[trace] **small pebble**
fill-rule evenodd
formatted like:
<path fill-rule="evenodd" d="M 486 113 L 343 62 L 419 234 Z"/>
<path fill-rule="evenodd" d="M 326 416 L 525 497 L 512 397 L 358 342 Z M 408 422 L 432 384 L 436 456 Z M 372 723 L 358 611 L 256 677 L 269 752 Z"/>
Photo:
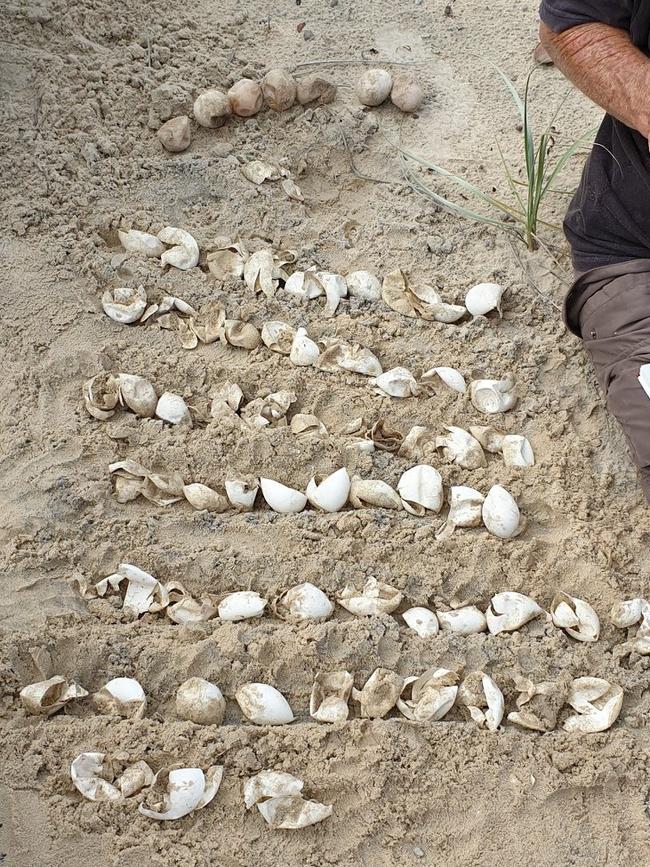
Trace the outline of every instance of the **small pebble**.
<path fill-rule="evenodd" d="M 314 38 L 314 33 L 308 29 L 304 29 L 306 30 L 303 30 L 303 37 L 305 41 L 308 41 Z"/>
<path fill-rule="evenodd" d="M 413 853 L 415 857 L 420 858 L 424 857 L 425 853 L 423 849 L 418 846 L 414 846 L 416 847 L 413 847 Z"/>

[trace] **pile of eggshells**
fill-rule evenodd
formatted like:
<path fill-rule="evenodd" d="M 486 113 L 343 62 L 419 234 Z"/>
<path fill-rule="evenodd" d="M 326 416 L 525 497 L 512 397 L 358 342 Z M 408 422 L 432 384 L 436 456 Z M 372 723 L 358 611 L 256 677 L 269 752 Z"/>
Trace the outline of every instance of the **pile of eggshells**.
<path fill-rule="evenodd" d="M 264 616 L 268 608 L 277 619 L 296 624 L 329 620 L 336 606 L 323 591 L 309 581 L 279 592 L 270 602 L 253 590 L 231 592 L 220 598 L 209 593 L 197 599 L 178 581 L 162 583 L 149 573 L 132 564 L 122 563 L 116 572 L 94 584 L 75 578 L 81 596 L 88 600 L 114 595 L 120 596 L 125 617 L 136 619 L 145 614 L 165 612 L 173 622 L 181 624 L 204 622 L 216 618 L 225 622 L 236 622 Z M 529 596 L 513 591 L 494 594 L 485 613 L 475 604 L 464 604 L 446 611 L 434 611 L 421 605 L 409 608 L 401 615 L 407 626 L 423 639 L 435 638 L 440 631 L 465 636 L 487 632 L 494 635 L 516 631 L 533 619 L 546 615 L 544 609 Z M 393 614 L 401 605 L 404 599 L 402 591 L 372 577 L 367 579 L 362 588 L 347 584 L 334 601 L 353 615 L 361 617 Z M 551 623 L 575 640 L 588 643 L 598 641 L 600 634 L 600 620 L 594 608 L 584 600 L 560 591 L 552 599 L 549 610 Z M 616 605 L 611 612 L 612 623 L 619 628 L 630 628 L 640 623 L 635 637 L 622 646 L 627 653 L 634 651 L 640 655 L 650 655 L 650 604 L 643 599 L 631 599 Z"/>
<path fill-rule="evenodd" d="M 201 768 L 185 767 L 162 768 L 155 774 L 147 762 L 142 760 L 126 766 L 108 758 L 103 752 L 80 753 L 71 763 L 70 774 L 73 784 L 83 797 L 91 801 L 123 802 L 142 793 L 138 809 L 143 816 L 159 821 L 175 821 L 207 806 L 214 798 L 219 790 L 224 774 L 224 766 L 211 766 L 204 772 Z M 264 770 L 245 781 L 243 792 L 246 809 L 256 806 L 270 829 L 300 829 L 317 823 L 331 815 L 333 807 L 302 797 L 303 781 L 289 773 Z M 203 702 L 212 702 L 212 694 L 204 689 Z"/>
<path fill-rule="evenodd" d="M 303 511 L 308 503 L 317 511 L 331 514 L 342 511 L 348 504 L 354 509 L 378 508 L 392 510 L 405 510 L 408 514 L 420 517 L 440 512 L 445 502 L 442 477 L 437 469 L 430 465 L 416 465 L 403 473 L 395 489 L 381 479 L 364 479 L 356 475 L 351 477 L 344 466 L 324 478 L 317 476 L 310 480 L 304 493 L 270 478 L 233 478 L 224 480 L 224 493 L 200 482 L 185 484 L 181 473 L 152 471 L 132 459 L 125 459 L 108 465 L 117 501 L 124 504 L 142 497 L 158 505 L 166 506 L 186 499 L 195 509 L 221 513 L 233 509 L 240 512 L 253 511 L 259 488 L 264 500 L 271 510 L 282 515 L 292 515 Z M 526 527 L 514 497 L 501 485 L 493 485 L 485 496 L 475 489 L 467 486 L 451 486 L 449 497 L 449 511 L 445 525 L 439 531 L 438 538 L 447 538 L 457 528 L 474 528 L 483 524 L 491 534 L 502 539 L 510 539 L 520 534 Z"/>
<path fill-rule="evenodd" d="M 249 118 L 259 113 L 265 105 L 274 112 L 282 112 L 291 108 L 297 101 L 300 105 L 317 104 L 321 105 L 333 102 L 338 88 L 331 81 L 317 73 L 309 74 L 297 80 L 285 69 L 277 68 L 269 71 L 260 82 L 247 78 L 240 79 L 226 92 L 218 88 L 211 88 L 201 93 L 194 102 L 193 115 L 196 122 L 202 127 L 214 129 L 222 127 L 231 117 Z M 191 127 L 189 118 L 183 115 L 173 118 L 162 125 L 157 133 L 160 142 L 169 152 L 182 152 L 191 144 Z"/>
<path fill-rule="evenodd" d="M 494 680 L 482 671 L 468 674 L 461 686 L 458 671 L 432 668 L 418 676 L 404 677 L 388 669 L 377 668 L 360 691 L 353 688 L 353 675 L 347 671 L 319 672 L 311 692 L 309 714 L 319 722 L 336 723 L 348 720 L 350 698 L 359 703 L 361 718 L 383 718 L 395 707 L 409 720 L 432 722 L 443 719 L 458 700 L 475 722 L 495 732 L 501 725 L 505 705 L 504 696 Z M 522 678 L 518 683 L 517 709 L 507 719 L 523 727 L 540 731 L 551 731 L 560 708 L 567 702 L 578 712 L 563 723 L 565 731 L 586 733 L 604 731 L 616 720 L 622 706 L 623 689 L 600 678 L 584 677 L 535 685 Z M 425 640 L 435 637 L 440 629 L 463 636 L 489 631 L 493 636 L 515 631 L 546 613 L 530 596 L 508 590 L 494 595 L 485 613 L 473 605 L 445 612 L 419 607 L 408 609 L 402 616 L 407 625 Z M 235 691 L 235 699 L 245 719 L 256 725 L 284 725 L 295 721 L 294 713 L 285 696 L 269 683 L 246 683 Z M 219 686 L 194 676 L 180 686 L 176 696 L 176 715 L 200 725 L 222 724 L 227 706 Z M 129 564 L 121 564 L 119 572 L 100 583 L 119 588 L 125 579 L 124 606 L 134 615 L 161 609 L 166 591 L 153 577 Z M 291 622 L 324 621 L 333 614 L 334 604 L 314 585 L 307 582 L 282 593 L 271 603 L 276 614 Z M 550 621 L 578 641 L 598 641 L 600 626 L 597 614 L 588 602 L 559 592 L 551 602 Z M 349 612 L 360 617 L 393 613 L 403 600 L 402 592 L 371 577 L 360 590 L 348 584 L 336 599 Z M 48 715 L 89 694 L 78 684 L 57 675 L 47 681 L 31 684 L 22 690 L 19 696 L 28 713 Z M 93 696 L 93 703 L 99 712 L 138 720 L 145 714 L 146 696 L 139 682 L 132 678 L 114 678 Z M 220 620 L 236 622 L 262 616 L 268 601 L 253 591 L 241 591 L 226 595 L 217 606 Z M 534 713 L 535 703 L 525 707 L 536 695 L 549 697 L 553 694 L 557 700 L 552 725 Z M 617 605 L 617 615 L 635 605 L 638 599 Z"/>

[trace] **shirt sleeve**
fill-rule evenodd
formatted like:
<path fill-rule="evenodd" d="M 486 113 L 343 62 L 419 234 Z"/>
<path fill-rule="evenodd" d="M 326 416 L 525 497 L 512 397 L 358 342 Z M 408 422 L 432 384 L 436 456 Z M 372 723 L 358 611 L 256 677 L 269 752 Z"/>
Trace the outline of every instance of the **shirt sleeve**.
<path fill-rule="evenodd" d="M 631 0 L 578 0 L 542 0 L 539 12 L 541 20 L 554 32 L 559 33 L 578 25 L 597 22 L 624 29 L 629 29 L 631 18 Z"/>

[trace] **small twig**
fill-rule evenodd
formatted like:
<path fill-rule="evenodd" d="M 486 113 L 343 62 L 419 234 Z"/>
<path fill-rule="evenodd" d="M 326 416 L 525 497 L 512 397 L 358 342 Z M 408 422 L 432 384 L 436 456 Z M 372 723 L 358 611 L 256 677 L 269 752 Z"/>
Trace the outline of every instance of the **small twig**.
<path fill-rule="evenodd" d="M 320 60 L 305 62 L 296 65 L 293 70 L 295 72 L 303 68 L 315 66 L 357 65 L 361 64 L 376 63 L 384 65 L 396 65 L 401 66 L 429 64 L 433 59 L 400 61 L 375 58 L 370 59 L 365 59 Z"/>

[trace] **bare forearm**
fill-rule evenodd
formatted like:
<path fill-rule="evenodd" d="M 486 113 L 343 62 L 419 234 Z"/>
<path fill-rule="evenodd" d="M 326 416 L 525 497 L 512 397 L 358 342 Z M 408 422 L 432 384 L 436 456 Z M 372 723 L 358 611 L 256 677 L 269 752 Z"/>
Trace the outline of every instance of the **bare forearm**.
<path fill-rule="evenodd" d="M 590 23 L 574 27 L 559 34 L 555 33 L 542 23 L 540 27 L 540 39 L 558 68 L 586 95 L 610 114 L 646 136 L 650 136 L 650 60 L 631 41 L 630 37 L 625 31 L 599 23 Z"/>

